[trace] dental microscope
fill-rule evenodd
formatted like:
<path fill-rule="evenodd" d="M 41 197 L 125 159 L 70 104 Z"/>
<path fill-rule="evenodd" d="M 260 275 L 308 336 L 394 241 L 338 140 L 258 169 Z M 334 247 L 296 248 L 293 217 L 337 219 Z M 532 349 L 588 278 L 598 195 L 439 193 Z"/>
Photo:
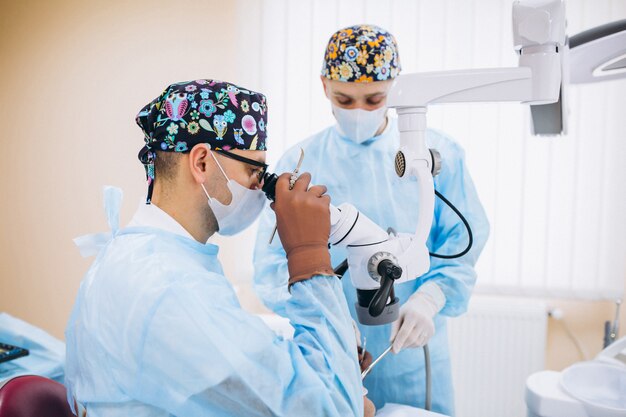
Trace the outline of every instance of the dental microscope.
<path fill-rule="evenodd" d="M 565 18 L 563 1 L 517 0 L 513 6 L 513 24 L 515 48 L 519 56 L 519 67 L 435 72 L 400 75 L 395 80 L 387 99 L 388 107 L 396 109 L 400 136 L 400 148 L 395 157 L 395 174 L 404 179 L 416 176 L 420 203 L 416 214 L 418 221 L 415 233 L 397 233 L 392 230 L 385 230 L 358 211 L 353 205 L 345 203 L 337 207 L 331 205 L 331 222 L 330 245 L 345 247 L 348 253 L 347 264 L 353 284 L 357 291 L 356 309 L 358 320 L 364 325 L 380 325 L 395 321 L 399 314 L 399 300 L 394 295 L 394 285 L 417 278 L 429 271 L 431 255 L 426 245 L 433 218 L 435 196 L 433 180 L 441 164 L 439 153 L 428 148 L 425 141 L 427 107 L 431 104 L 491 101 L 519 101 L 534 105 L 542 105 L 557 102 L 562 85 L 562 76 L 565 45 Z M 276 175 L 267 173 L 263 188 L 268 198 L 273 200 Z M 471 244 L 471 229 L 465 221 L 469 237 L 468 251 Z"/>
<path fill-rule="evenodd" d="M 357 210 L 353 205 L 345 203 L 337 207 L 331 206 L 331 222 L 330 245 L 345 247 L 348 254 L 346 262 L 335 270 L 340 275 L 349 267 L 352 282 L 357 291 L 356 310 L 359 322 L 366 325 L 380 325 L 395 321 L 399 314 L 399 300 L 394 295 L 394 285 L 418 278 L 429 271 L 431 254 L 426 245 L 433 219 L 435 196 L 433 176 L 437 175 L 441 164 L 441 158 L 437 150 L 427 148 L 425 135 L 427 124 L 426 118 L 428 106 L 446 103 L 501 102 L 514 101 L 530 105 L 532 133 L 536 135 L 556 135 L 567 133 L 566 88 L 569 82 L 569 45 L 566 30 L 564 0 L 517 0 L 513 2 L 512 15 L 514 48 L 518 56 L 518 67 L 477 69 L 416 73 L 401 75 L 395 79 L 387 98 L 387 106 L 397 111 L 400 146 L 395 158 L 395 172 L 402 179 L 416 178 L 420 205 L 416 212 L 418 223 L 414 233 L 400 233 L 382 228 Z M 588 47 L 600 38 L 599 36 L 581 38 L 573 55 L 579 61 L 585 58 L 579 51 L 593 50 L 596 60 L 610 59 L 610 63 L 602 67 L 610 78 L 614 77 L 616 67 L 621 61 L 615 59 L 615 53 Z M 443 196 L 436 194 L 457 213 L 465 225 L 468 233 L 468 247 L 459 254 L 439 257 L 458 257 L 468 252 L 472 243 L 471 227 L 462 216 Z M 268 173 L 262 190 L 273 200 L 276 175 Z M 617 44 L 612 38 L 605 45 L 623 45 L 618 38 Z M 616 33 L 605 30 L 600 34 L 604 37 Z M 574 70 L 574 77 L 584 82 L 579 74 Z M 602 80 L 602 75 L 595 77 Z"/>

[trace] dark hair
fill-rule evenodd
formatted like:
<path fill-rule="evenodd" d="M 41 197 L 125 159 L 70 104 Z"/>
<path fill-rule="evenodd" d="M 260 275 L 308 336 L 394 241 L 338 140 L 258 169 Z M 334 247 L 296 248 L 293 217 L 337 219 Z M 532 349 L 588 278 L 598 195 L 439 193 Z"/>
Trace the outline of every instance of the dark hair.
<path fill-rule="evenodd" d="M 156 157 L 154 162 L 155 170 L 155 181 L 164 181 L 168 182 L 174 179 L 176 175 L 177 170 L 180 159 L 180 154 L 173 152 L 168 152 L 156 151 Z"/>

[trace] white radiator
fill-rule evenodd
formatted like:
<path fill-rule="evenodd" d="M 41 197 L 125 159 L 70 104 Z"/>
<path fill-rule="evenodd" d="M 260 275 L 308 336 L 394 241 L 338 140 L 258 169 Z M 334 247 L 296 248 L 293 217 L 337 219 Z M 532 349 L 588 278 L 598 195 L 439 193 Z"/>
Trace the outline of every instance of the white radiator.
<path fill-rule="evenodd" d="M 525 383 L 527 377 L 534 372 L 544 369 L 547 323 L 546 305 L 540 301 L 502 297 L 473 296 L 468 311 L 464 316 L 448 320 L 449 341 L 454 385 L 457 417 L 526 417 L 526 409 L 524 401 Z"/>

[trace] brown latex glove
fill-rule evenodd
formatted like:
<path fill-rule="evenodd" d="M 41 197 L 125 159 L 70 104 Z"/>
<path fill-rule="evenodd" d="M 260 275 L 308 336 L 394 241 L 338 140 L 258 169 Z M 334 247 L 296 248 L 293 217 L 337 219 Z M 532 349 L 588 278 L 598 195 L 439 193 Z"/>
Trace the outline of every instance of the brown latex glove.
<path fill-rule="evenodd" d="M 371 365 L 373 361 L 373 357 L 372 356 L 367 350 L 363 350 L 361 346 L 357 347 L 359 366 L 360 364 L 360 369 L 361 373 Z"/>
<path fill-rule="evenodd" d="M 308 189 L 311 178 L 309 173 L 302 174 L 295 183 L 293 189 L 289 190 L 289 180 L 292 174 L 286 173 L 280 176 L 275 186 L 275 201 L 271 206 L 276 214 L 278 233 L 288 259 L 289 281 L 289 287 L 296 282 L 308 279 L 316 275 L 335 275 L 330 260 L 330 255 L 328 249 L 328 242 L 330 231 L 330 213 L 329 209 L 330 197 L 325 195 L 326 187 L 319 184 Z"/>

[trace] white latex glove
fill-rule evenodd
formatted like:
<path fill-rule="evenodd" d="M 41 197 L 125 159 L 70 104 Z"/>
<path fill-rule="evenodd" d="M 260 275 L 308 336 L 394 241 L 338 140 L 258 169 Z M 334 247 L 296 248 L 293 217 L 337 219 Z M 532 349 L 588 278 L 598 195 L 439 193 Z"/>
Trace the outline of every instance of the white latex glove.
<path fill-rule="evenodd" d="M 401 307 L 399 317 L 392 325 L 390 340 L 393 343 L 392 352 L 397 353 L 403 349 L 424 346 L 435 333 L 435 328 L 433 318 L 445 305 L 445 296 L 439 286 L 433 282 L 427 282 L 420 287 Z"/>

